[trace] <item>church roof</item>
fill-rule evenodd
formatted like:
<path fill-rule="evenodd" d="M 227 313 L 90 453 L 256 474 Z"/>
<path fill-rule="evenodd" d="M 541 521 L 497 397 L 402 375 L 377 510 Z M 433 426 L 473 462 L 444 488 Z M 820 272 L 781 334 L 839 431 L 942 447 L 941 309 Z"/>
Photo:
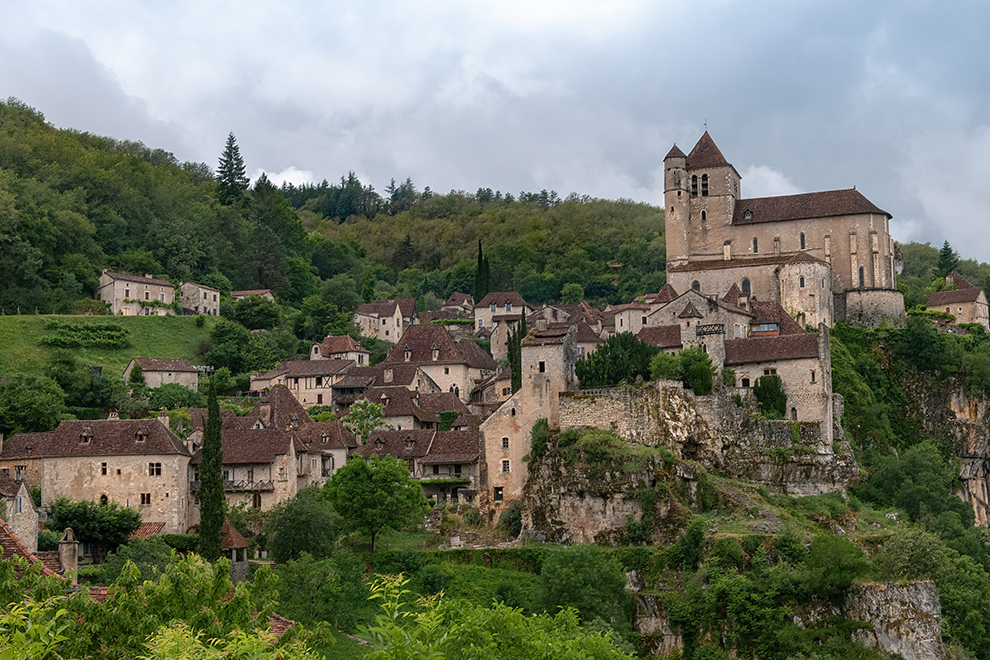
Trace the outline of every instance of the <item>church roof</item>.
<path fill-rule="evenodd" d="M 685 154 L 682 151 L 675 143 L 665 157 L 664 160 L 672 158 L 686 158 Z"/>
<path fill-rule="evenodd" d="M 707 131 L 703 135 L 687 157 L 687 168 L 692 169 L 725 166 L 731 165 L 726 160 Z"/>
<path fill-rule="evenodd" d="M 794 220 L 861 214 L 881 214 L 891 218 L 890 214 L 876 206 L 856 189 L 846 189 L 762 198 L 740 199 L 736 202 L 732 225 L 745 225 Z"/>
<path fill-rule="evenodd" d="M 668 272 L 686 272 L 738 268 L 746 268 L 779 265 L 798 262 L 814 262 L 827 263 L 806 252 L 804 253 L 732 258 L 728 260 L 722 259 L 714 259 L 693 261 L 688 263 L 670 267 Z"/>

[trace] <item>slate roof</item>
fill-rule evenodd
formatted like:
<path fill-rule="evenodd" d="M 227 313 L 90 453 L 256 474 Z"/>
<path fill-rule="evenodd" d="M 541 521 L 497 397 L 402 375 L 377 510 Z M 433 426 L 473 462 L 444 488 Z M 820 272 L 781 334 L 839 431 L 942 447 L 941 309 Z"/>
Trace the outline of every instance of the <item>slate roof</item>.
<path fill-rule="evenodd" d="M 818 358 L 818 338 L 817 333 L 803 332 L 799 334 L 754 337 L 739 339 L 725 339 L 725 362 L 726 366 L 785 360 L 812 358 Z"/>
<path fill-rule="evenodd" d="M 480 454 L 479 431 L 475 430 L 441 432 L 433 430 L 422 430 L 400 431 L 396 430 L 376 431 L 371 434 L 366 444 L 356 449 L 352 454 L 365 457 L 391 455 L 403 460 L 419 459 L 420 463 L 428 464 L 459 463 L 469 463 L 478 459 Z M 407 440 L 412 440 L 412 446 L 407 446 Z M 379 440 L 382 446 L 376 446 Z"/>
<path fill-rule="evenodd" d="M 672 325 L 650 326 L 641 329 L 637 336 L 643 342 L 661 348 L 676 348 L 682 346 L 681 337 L 681 328 L 679 324 Z"/>
<path fill-rule="evenodd" d="M 665 157 L 664 160 L 671 158 L 686 158 L 686 157 L 682 150 L 674 143 L 672 147 Z"/>
<path fill-rule="evenodd" d="M 290 378 L 297 377 L 326 376 L 336 374 L 354 364 L 354 360 L 336 359 L 326 359 L 324 360 L 291 360 L 286 363 L 286 377 Z"/>
<path fill-rule="evenodd" d="M 736 200 L 732 225 L 744 225 L 858 214 L 880 214 L 890 218 L 890 214 L 876 206 L 856 189 L 844 189 L 774 197 L 743 199 Z M 752 215 L 746 219 L 747 210 Z"/>
<path fill-rule="evenodd" d="M 534 329 L 530 330 L 527 336 L 523 339 L 522 344 L 526 346 L 559 345 L 564 343 L 573 326 L 565 324 L 549 324 L 545 329 Z M 576 337 L 576 328 L 574 331 Z"/>
<path fill-rule="evenodd" d="M 686 164 L 688 169 L 706 168 L 724 166 L 729 166 L 729 164 L 715 144 L 708 131 L 705 131 L 688 156 Z"/>
<path fill-rule="evenodd" d="M 330 355 L 351 352 L 359 352 L 367 354 L 371 353 L 358 342 L 348 335 L 340 336 L 328 335 L 323 341 L 318 344 L 320 353 L 323 357 L 329 357 Z"/>
<path fill-rule="evenodd" d="M 4 443 L 0 458 L 4 459 L 79 456 L 137 455 L 188 454 L 182 441 L 156 419 L 140 420 L 66 420 L 61 422 L 55 430 L 45 433 L 16 434 Z M 82 443 L 83 432 L 90 434 L 88 442 Z M 138 441 L 138 432 L 144 433 L 144 441 Z"/>
<path fill-rule="evenodd" d="M 174 288 L 170 281 L 165 280 L 121 273 L 106 271 L 105 274 L 115 280 L 120 280 L 152 285 L 163 286 Z"/>
<path fill-rule="evenodd" d="M 467 306 L 469 307 L 474 305 L 473 297 L 471 295 L 458 292 L 453 292 L 442 305 L 447 306 Z"/>
<path fill-rule="evenodd" d="M 528 306 L 518 292 L 511 291 L 509 292 L 490 292 L 480 301 L 476 303 L 475 308 L 482 308 L 489 307 L 494 304 L 503 308 L 508 302 L 515 307 L 523 308 L 524 306 Z"/>
<path fill-rule="evenodd" d="M 186 360 L 182 359 L 150 358 L 133 358 L 140 365 L 143 372 L 159 372 L 163 371 L 174 372 L 187 372 L 198 373 L 198 370 Z"/>
<path fill-rule="evenodd" d="M 678 318 L 686 319 L 687 318 L 704 318 L 703 314 L 697 310 L 692 301 L 688 301 L 687 305 L 684 308 L 678 315 Z"/>

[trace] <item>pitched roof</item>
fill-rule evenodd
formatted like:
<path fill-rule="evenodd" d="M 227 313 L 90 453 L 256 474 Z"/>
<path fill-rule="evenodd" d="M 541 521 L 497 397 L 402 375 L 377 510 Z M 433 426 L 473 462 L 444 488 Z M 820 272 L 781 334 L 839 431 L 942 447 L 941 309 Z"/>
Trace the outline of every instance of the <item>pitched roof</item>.
<path fill-rule="evenodd" d="M 42 560 L 26 547 L 6 522 L 0 519 L 0 551 L 2 551 L 2 559 L 6 560 L 16 556 L 22 557 L 31 565 L 38 563 Z M 43 563 L 42 575 L 57 575 L 59 574 Z"/>
<path fill-rule="evenodd" d="M 536 328 L 529 331 L 528 335 L 522 341 L 523 346 L 557 345 L 562 344 L 566 341 L 569 333 L 576 337 L 577 330 L 572 326 L 565 324 L 548 324 L 545 329 Z"/>
<path fill-rule="evenodd" d="M 175 288 L 169 281 L 160 279 L 153 278 L 114 272 L 110 271 L 105 271 L 105 274 L 113 279 L 134 282 L 144 284 L 155 285 Z"/>
<path fill-rule="evenodd" d="M 462 431 L 413 430 L 409 431 L 387 430 L 374 431 L 369 437 L 368 442 L 351 453 L 365 457 L 391 455 L 403 460 L 420 459 L 419 463 L 469 463 L 478 459 L 480 452 L 479 431 L 475 429 Z"/>
<path fill-rule="evenodd" d="M 722 299 L 722 301 L 734 305 L 738 305 L 738 299 L 743 295 L 738 287 L 734 281 L 725 295 Z"/>
<path fill-rule="evenodd" d="M 395 346 L 391 349 L 381 364 L 387 366 L 402 364 L 467 364 L 470 368 L 495 369 L 497 365 L 492 357 L 486 353 L 472 340 L 461 340 L 455 345 L 444 327 L 437 325 L 413 325 L 408 328 Z M 436 360 L 432 353 L 436 349 Z M 408 360 L 405 354 L 408 350 Z"/>
<path fill-rule="evenodd" d="M 443 304 L 446 306 L 473 306 L 474 302 L 473 298 L 470 294 L 466 294 L 458 292 L 453 292 Z"/>
<path fill-rule="evenodd" d="M 386 364 L 382 363 L 376 366 L 362 367 L 353 366 L 349 368 L 342 379 L 332 386 L 333 389 L 358 388 L 374 385 L 400 385 L 411 387 L 417 385 L 417 379 L 421 377 L 428 378 L 420 372 L 418 364 L 404 363 Z M 392 375 L 391 379 L 386 379 L 386 370 L 390 370 Z"/>
<path fill-rule="evenodd" d="M 220 547 L 222 551 L 228 551 L 232 549 L 247 548 L 248 543 L 235 527 L 230 523 L 229 519 L 225 518 L 220 531 L 221 537 L 221 545 Z"/>
<path fill-rule="evenodd" d="M 788 254 L 733 258 L 728 260 L 720 259 L 703 260 L 695 261 L 671 267 L 669 272 L 686 272 L 738 268 L 749 268 L 763 266 L 779 265 L 795 261 L 810 261 L 827 263 L 806 253 Z"/>
<path fill-rule="evenodd" d="M 957 289 L 961 289 L 975 287 L 971 283 L 966 280 L 958 271 L 953 271 L 948 277 L 955 285 Z"/>
<path fill-rule="evenodd" d="M 493 370 L 498 368 L 498 365 L 492 356 L 485 351 L 475 342 L 469 339 L 461 339 L 455 345 L 456 350 L 463 360 L 469 367 L 486 370 Z"/>
<path fill-rule="evenodd" d="M 856 189 L 837 190 L 761 198 L 741 199 L 736 202 L 732 225 L 743 225 L 857 214 L 879 214 L 892 217 L 889 213 L 878 208 Z"/>
<path fill-rule="evenodd" d="M 339 422 L 314 422 L 300 427 L 292 432 L 306 445 L 307 450 L 314 451 L 341 449 L 350 449 L 358 446 L 357 441 L 343 423 Z"/>
<path fill-rule="evenodd" d="M 388 386 L 384 387 L 370 387 L 364 393 L 364 398 L 371 402 L 383 405 L 383 413 L 385 417 L 412 416 L 422 421 L 438 424 L 439 420 L 435 414 L 421 407 L 416 401 L 417 394 L 402 386 Z"/>
<path fill-rule="evenodd" d="M 678 297 L 678 295 L 676 291 L 668 281 L 656 294 L 650 296 L 646 296 L 645 301 L 651 304 L 660 304 L 670 302 Z"/>
<path fill-rule="evenodd" d="M 508 303 L 519 307 L 528 306 L 518 292 L 512 291 L 507 292 L 490 292 L 480 301 L 475 304 L 476 308 L 481 307 L 487 307 L 493 304 L 499 306 L 503 306 Z"/>
<path fill-rule="evenodd" d="M 686 158 L 686 157 L 682 150 L 674 143 L 672 147 L 667 154 L 664 159 L 665 160 L 672 158 Z"/>
<path fill-rule="evenodd" d="M 348 335 L 340 336 L 328 335 L 324 340 L 317 345 L 322 356 L 329 357 L 330 355 L 350 352 L 371 353 L 358 342 Z"/>
<path fill-rule="evenodd" d="M 475 429 L 470 430 L 438 432 L 426 456 L 419 463 L 428 464 L 470 463 L 478 459 L 480 454 L 479 430 Z"/>
<path fill-rule="evenodd" d="M 5 477 L 0 477 L 0 496 L 7 498 L 16 497 L 20 489 L 23 482 Z"/>
<path fill-rule="evenodd" d="M 251 464 L 270 464 L 279 456 L 288 455 L 290 451 L 293 434 L 282 429 L 253 429 L 223 428 L 221 434 L 222 461 L 224 465 Z M 195 452 L 190 460 L 190 464 L 197 465 L 202 462 L 202 449 Z"/>
<path fill-rule="evenodd" d="M 641 329 L 637 336 L 643 342 L 661 348 L 676 348 L 682 346 L 681 337 L 681 328 L 679 324 L 672 325 L 650 326 Z"/>
<path fill-rule="evenodd" d="M 46 433 L 16 434 L 4 443 L 0 459 L 76 456 L 143 455 L 178 454 L 189 455 L 183 443 L 157 419 L 139 420 L 65 420 L 53 431 Z"/>
<path fill-rule="evenodd" d="M 198 370 L 186 360 L 182 359 L 152 358 L 145 358 L 142 357 L 133 359 L 141 366 L 143 372 L 165 371 L 172 372 L 187 372 L 198 373 Z"/>
<path fill-rule="evenodd" d="M 966 288 L 961 288 L 947 291 L 933 292 L 929 297 L 926 304 L 927 307 L 937 307 L 945 305 L 968 302 L 976 302 L 983 290 L 976 287 L 971 286 Z"/>
<path fill-rule="evenodd" d="M 129 541 L 138 538 L 145 539 L 149 539 L 162 533 L 166 524 L 165 522 L 142 522 L 131 534 L 128 538 Z"/>
<path fill-rule="evenodd" d="M 816 333 L 803 332 L 799 334 L 772 336 L 765 336 L 725 340 L 725 365 L 734 365 L 795 359 L 818 358 L 818 337 Z"/>
<path fill-rule="evenodd" d="M 451 392 L 438 392 L 434 393 L 419 393 L 419 405 L 423 408 L 435 414 L 451 411 L 459 412 L 463 414 L 470 414 L 470 410 L 456 395 Z"/>
<path fill-rule="evenodd" d="M 267 294 L 271 295 L 271 289 L 257 289 L 255 290 L 245 290 L 231 291 L 231 297 L 234 298 L 242 297 L 246 297 L 254 295 L 259 295 L 263 296 Z"/>
<path fill-rule="evenodd" d="M 684 308 L 678 315 L 678 317 L 683 319 L 688 318 L 704 318 L 703 314 L 697 310 L 692 301 L 688 301 L 687 305 Z"/>
<path fill-rule="evenodd" d="M 783 308 L 780 304 L 774 301 L 761 302 L 752 300 L 751 305 L 754 316 L 751 324 L 764 324 L 773 323 L 778 324 L 780 335 L 803 334 L 807 334 L 805 329 L 800 326 Z"/>
<path fill-rule="evenodd" d="M 250 425 L 260 419 L 266 427 L 284 429 L 292 424 L 299 425 L 313 422 L 305 409 L 285 386 L 276 384 L 261 399 L 254 409 L 239 419 L 246 425 Z"/>
<path fill-rule="evenodd" d="M 687 167 L 690 169 L 716 167 L 729 165 L 709 134 L 706 130 L 687 157 Z"/>
<path fill-rule="evenodd" d="M 397 308 L 401 316 L 409 318 L 415 314 L 416 304 L 415 299 L 411 298 L 405 298 L 401 299 L 391 299 L 371 302 L 360 305 L 356 314 L 380 318 L 386 316 L 393 316 Z"/>

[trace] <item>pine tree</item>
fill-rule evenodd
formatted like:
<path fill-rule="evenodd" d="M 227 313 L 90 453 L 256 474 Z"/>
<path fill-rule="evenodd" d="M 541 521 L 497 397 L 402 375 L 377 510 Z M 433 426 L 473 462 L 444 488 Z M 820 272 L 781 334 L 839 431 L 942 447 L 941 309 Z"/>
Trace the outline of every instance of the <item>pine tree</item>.
<path fill-rule="evenodd" d="M 246 174 L 245 167 L 234 135 L 232 131 L 228 136 L 225 147 L 220 159 L 216 177 L 219 185 L 218 196 L 221 203 L 225 205 L 230 205 L 239 199 L 247 189 L 249 180 Z"/>
<path fill-rule="evenodd" d="M 958 257 L 952 249 L 947 239 L 940 250 L 936 266 L 936 277 L 941 278 L 947 277 L 955 271 L 959 261 Z"/>
<path fill-rule="evenodd" d="M 219 559 L 221 555 L 221 538 L 220 534 L 225 515 L 224 485 L 222 475 L 221 418 L 214 384 L 211 379 L 208 396 L 208 407 L 203 439 L 202 458 L 200 466 L 200 484 L 199 493 L 200 505 L 199 550 L 200 555 L 211 562 Z"/>

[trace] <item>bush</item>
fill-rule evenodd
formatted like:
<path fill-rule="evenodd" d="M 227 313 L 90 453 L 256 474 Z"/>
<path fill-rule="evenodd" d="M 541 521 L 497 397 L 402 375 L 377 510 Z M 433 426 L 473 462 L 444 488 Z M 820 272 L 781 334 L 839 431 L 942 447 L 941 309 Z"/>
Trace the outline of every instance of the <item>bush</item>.
<path fill-rule="evenodd" d="M 675 354 L 661 352 L 654 356 L 650 364 L 651 374 L 652 380 L 681 380 L 683 376 L 683 370 L 680 358 Z"/>
<path fill-rule="evenodd" d="M 507 533 L 510 538 L 517 538 L 521 532 L 522 526 L 521 516 L 522 510 L 522 503 L 519 501 L 514 501 L 501 513 L 499 520 L 499 526 Z"/>
<path fill-rule="evenodd" d="M 549 433 L 549 426 L 546 418 L 540 418 L 534 423 L 531 433 L 531 446 L 529 454 L 531 459 L 536 459 L 542 456 L 545 452 L 547 444 L 547 440 Z"/>
<path fill-rule="evenodd" d="M 198 407 L 205 407 L 205 401 L 202 395 L 178 383 L 167 383 L 149 391 L 149 405 L 151 409 L 166 410 L 174 410 L 179 408 Z"/>
<path fill-rule="evenodd" d="M 776 375 L 764 375 L 757 379 L 752 390 L 763 415 L 769 419 L 783 419 L 786 415 L 787 400 L 780 377 Z"/>
<path fill-rule="evenodd" d="M 681 351 L 680 358 L 685 381 L 697 396 L 710 394 L 713 389 L 714 375 L 714 368 L 708 355 L 701 347 L 695 346 Z"/>
<path fill-rule="evenodd" d="M 734 387 L 736 383 L 736 374 L 734 369 L 726 367 L 722 369 L 721 376 L 722 383 L 724 387 Z"/>
<path fill-rule="evenodd" d="M 45 529 L 38 532 L 38 551 L 54 551 L 58 550 L 58 544 L 61 538 L 62 533 L 52 530 Z"/>
<path fill-rule="evenodd" d="M 581 544 L 553 553 L 544 564 L 541 575 L 544 608 L 548 612 L 555 612 L 560 608 L 574 607 L 578 611 L 582 621 L 590 621 L 598 617 L 613 624 L 620 623 L 624 628 L 631 620 L 632 599 L 625 588 L 626 578 L 621 566 L 613 557 L 596 545 Z"/>

